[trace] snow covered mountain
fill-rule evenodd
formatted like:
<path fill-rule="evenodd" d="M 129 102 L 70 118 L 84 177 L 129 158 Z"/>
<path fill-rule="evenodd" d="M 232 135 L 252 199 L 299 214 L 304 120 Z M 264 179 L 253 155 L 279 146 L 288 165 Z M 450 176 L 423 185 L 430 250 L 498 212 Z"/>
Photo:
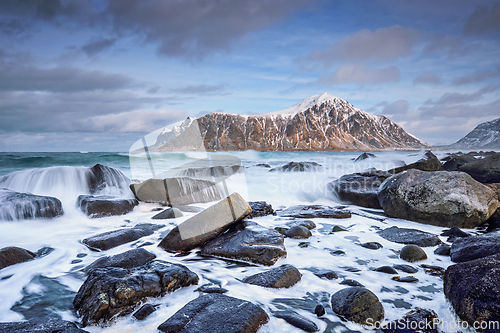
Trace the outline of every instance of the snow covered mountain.
<path fill-rule="evenodd" d="M 262 151 L 273 151 L 286 150 L 290 151 L 345 150 L 418 149 L 428 145 L 424 142 L 407 133 L 399 126 L 384 116 L 375 116 L 356 108 L 341 98 L 325 93 L 310 97 L 285 110 L 258 115 L 243 115 L 214 112 L 197 119 L 196 123 L 203 138 L 205 147 L 207 151 L 230 150 L 245 150 L 252 149 Z M 179 142 L 188 142 L 193 131 L 185 131 L 172 140 L 156 147 L 157 151 L 171 151 L 180 146 Z"/>
<path fill-rule="evenodd" d="M 455 143 L 445 147 L 452 149 L 500 149 L 500 118 L 482 123 L 477 126 L 470 132 L 464 137 Z"/>

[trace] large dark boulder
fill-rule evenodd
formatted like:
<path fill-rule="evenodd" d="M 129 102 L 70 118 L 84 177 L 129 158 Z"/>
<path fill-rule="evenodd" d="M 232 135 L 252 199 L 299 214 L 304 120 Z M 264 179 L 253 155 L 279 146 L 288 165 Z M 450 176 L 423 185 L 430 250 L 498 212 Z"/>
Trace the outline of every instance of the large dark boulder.
<path fill-rule="evenodd" d="M 401 228 L 394 226 L 377 232 L 378 235 L 387 240 L 393 242 L 401 244 L 412 244 L 417 245 L 422 247 L 435 246 L 442 243 L 440 239 L 437 235 L 415 229 L 405 228 Z"/>
<path fill-rule="evenodd" d="M 260 327 L 269 321 L 269 317 L 262 308 L 247 301 L 219 294 L 206 294 L 195 299 L 187 304 L 159 326 L 158 330 L 171 333 L 177 332 L 181 333 L 195 332 L 202 333 L 225 332 L 254 333 L 258 331 Z"/>
<path fill-rule="evenodd" d="M 493 190 L 473 179 L 464 172 L 447 172 L 443 171 L 433 172 L 428 172 L 412 169 L 393 176 L 382 183 L 378 196 L 379 201 L 384 211 L 389 216 L 429 224 L 446 227 L 452 227 L 473 228 L 485 221 L 493 214 L 500 205 Z"/>
<path fill-rule="evenodd" d="M 122 190 L 126 190 L 126 186 L 130 183 L 130 180 L 118 169 L 100 164 L 97 164 L 89 168 L 89 172 L 87 175 L 87 181 L 90 194 L 94 194 L 98 193 L 102 191 L 107 187 L 118 187 L 122 189 Z"/>
<path fill-rule="evenodd" d="M 150 235 L 154 232 L 150 229 L 146 228 L 124 228 L 115 230 L 92 236 L 83 240 L 82 243 L 94 250 L 108 250 L 117 246 L 131 242 L 143 237 Z"/>
<path fill-rule="evenodd" d="M 137 199 L 122 199 L 109 196 L 100 196 L 84 195 L 80 195 L 77 200 L 77 204 L 83 212 L 87 215 L 92 218 L 97 218 L 109 216 L 123 215 L 131 212 L 138 203 Z"/>
<path fill-rule="evenodd" d="M 30 251 L 17 247 L 6 247 L 1 249 L 0 250 L 0 269 L 13 265 L 31 260 L 35 258 L 36 254 Z"/>
<path fill-rule="evenodd" d="M 500 253 L 500 235 L 497 233 L 491 233 L 482 235 L 460 238 L 455 240 L 452 245 L 450 251 L 451 260 L 454 262 L 464 262 Z"/>
<path fill-rule="evenodd" d="M 67 333 L 87 333 L 89 332 L 78 328 L 74 323 L 55 318 L 43 318 L 43 319 L 15 322 L 4 322 L 0 323 L 0 333 Z"/>
<path fill-rule="evenodd" d="M 111 256 L 106 256 L 98 259 L 88 266 L 86 267 L 86 271 L 90 271 L 97 268 L 116 267 L 128 269 L 135 267 L 141 266 L 155 259 L 156 255 L 142 248 L 127 250 L 126 252 Z"/>
<path fill-rule="evenodd" d="M 245 218 L 250 219 L 251 219 L 255 217 L 259 217 L 269 215 L 273 215 L 274 213 L 272 206 L 264 201 L 255 201 L 251 202 L 248 202 L 252 210 L 252 212 Z"/>
<path fill-rule="evenodd" d="M 442 170 L 447 171 L 458 171 L 459 168 L 469 163 L 473 162 L 477 160 L 474 156 L 468 155 L 455 155 L 446 161 L 442 166 Z"/>
<path fill-rule="evenodd" d="M 348 211 L 343 209 L 322 205 L 298 205 L 287 208 L 283 210 L 276 211 L 276 215 L 283 217 L 306 218 L 350 218 L 352 214 Z"/>
<path fill-rule="evenodd" d="M 173 229 L 163 239 L 158 246 L 169 252 L 186 251 L 193 249 L 215 238 L 224 232 L 234 223 L 242 219 L 252 211 L 247 202 L 238 193 L 234 193 L 212 206 L 185 221 Z"/>
<path fill-rule="evenodd" d="M 41 196 L 28 193 L 22 193 L 3 188 L 0 188 L 0 200 L 2 204 L 0 206 L 0 220 L 16 220 L 36 218 L 51 218 L 63 215 L 62 204 L 60 200 L 54 197 L 46 196 Z"/>
<path fill-rule="evenodd" d="M 384 309 L 377 296 L 369 290 L 363 287 L 351 287 L 340 290 L 331 296 L 332 311 L 341 316 L 348 320 L 364 325 L 372 326 L 377 322 L 381 321 L 384 317 Z"/>
<path fill-rule="evenodd" d="M 130 269 L 126 269 L 113 267 L 109 268 L 99 268 L 92 270 L 75 297 L 73 304 L 77 314 L 81 317 L 83 326 L 105 322 L 115 316 L 128 314 L 132 312 L 137 304 L 148 297 L 159 297 L 183 287 L 198 283 L 198 276 L 183 265 L 169 263 L 162 261 L 153 261 L 142 266 Z"/>
<path fill-rule="evenodd" d="M 388 323 L 384 323 L 380 330 L 384 333 L 437 333 L 441 332 L 438 330 L 439 326 L 437 314 L 432 310 L 418 308 L 409 312 L 403 317 L 397 320 Z"/>
<path fill-rule="evenodd" d="M 437 171 L 441 170 L 441 163 L 439 159 L 430 151 L 426 151 L 426 152 L 423 158 L 414 163 L 389 170 L 388 172 L 393 174 L 397 174 L 401 172 L 406 170 L 415 169 L 423 171 Z"/>
<path fill-rule="evenodd" d="M 298 269 L 293 266 L 288 264 L 285 264 L 280 266 L 261 273 L 256 274 L 245 278 L 242 281 L 245 283 L 256 285 L 269 288 L 288 288 L 298 283 L 301 279 L 301 274 Z"/>
<path fill-rule="evenodd" d="M 463 166 L 459 167 L 459 171 L 467 172 L 472 178 L 482 183 L 500 183 L 500 153 L 497 154 L 480 159 L 476 161 L 467 164 Z"/>
<path fill-rule="evenodd" d="M 452 265 L 447 268 L 444 277 L 444 294 L 454 308 L 456 313 L 462 320 L 467 321 L 471 326 L 475 322 L 500 322 L 500 285 L 498 282 L 500 278 L 500 254 L 490 256 Z M 498 327 L 484 330 L 489 333 L 498 332 Z"/>
<path fill-rule="evenodd" d="M 327 187 L 330 191 L 334 191 L 340 200 L 353 203 L 353 204 L 364 207 L 380 209 L 381 207 L 377 196 L 379 188 L 383 181 L 391 176 L 391 174 L 387 172 L 375 170 L 364 172 L 344 175 L 337 180 L 328 184 Z"/>
<path fill-rule="evenodd" d="M 268 171 L 273 172 L 294 172 L 315 171 L 321 171 L 323 167 L 319 164 L 315 162 L 294 162 L 292 161 L 280 167 L 273 168 Z"/>
<path fill-rule="evenodd" d="M 279 258 L 285 257 L 287 253 L 284 244 L 284 237 L 279 233 L 264 227 L 252 221 L 242 221 L 233 225 L 228 231 L 204 245 L 201 251 L 201 255 L 207 255 L 251 262 L 269 266 L 274 265 Z"/>
<path fill-rule="evenodd" d="M 427 256 L 424 250 L 420 247 L 416 245 L 410 244 L 402 248 L 400 254 L 400 258 L 406 261 L 411 262 L 421 261 L 427 259 Z"/>

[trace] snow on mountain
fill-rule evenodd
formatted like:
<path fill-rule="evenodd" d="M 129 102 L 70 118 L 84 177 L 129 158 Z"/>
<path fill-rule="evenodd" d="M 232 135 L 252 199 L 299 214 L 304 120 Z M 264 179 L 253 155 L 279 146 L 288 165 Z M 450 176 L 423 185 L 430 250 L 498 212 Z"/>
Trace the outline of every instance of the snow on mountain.
<path fill-rule="evenodd" d="M 482 123 L 477 126 L 470 132 L 464 137 L 455 143 L 445 147 L 452 149 L 461 149 L 465 150 L 472 149 L 500 149 L 500 118 Z"/>
<path fill-rule="evenodd" d="M 243 115 L 215 112 L 197 119 L 197 124 L 203 138 L 205 147 L 207 151 L 228 150 L 246 150 L 251 149 L 263 151 L 294 150 L 372 150 L 395 149 L 418 149 L 429 145 L 406 132 L 400 126 L 383 116 L 375 116 L 358 109 L 343 99 L 326 93 L 309 97 L 289 108 L 280 111 L 257 115 Z M 163 134 L 162 140 L 158 137 L 157 143 L 166 142 L 154 148 L 160 151 L 169 151 L 181 146 L 185 148 L 190 146 L 180 143 L 191 141 L 188 137 L 192 131 L 187 131 L 179 134 L 173 131 Z M 173 134 L 177 135 L 172 142 L 164 141 Z"/>
<path fill-rule="evenodd" d="M 191 117 L 187 117 L 186 120 L 185 120 L 181 122 L 177 125 L 172 126 L 172 128 L 166 128 L 161 132 L 157 138 L 156 143 L 149 149 L 154 150 L 165 144 L 185 131 L 196 119 L 197 118 Z"/>

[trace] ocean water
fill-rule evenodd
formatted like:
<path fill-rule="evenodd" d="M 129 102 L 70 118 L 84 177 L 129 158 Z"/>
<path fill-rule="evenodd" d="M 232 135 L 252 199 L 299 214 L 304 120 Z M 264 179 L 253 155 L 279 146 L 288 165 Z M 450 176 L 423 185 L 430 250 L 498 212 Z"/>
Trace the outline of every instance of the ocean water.
<path fill-rule="evenodd" d="M 107 153 L 0 153 L 0 188 L 58 197 L 63 203 L 64 215 L 53 219 L 41 219 L 0 221 L 0 247 L 17 246 L 36 252 L 42 249 L 45 254 L 34 260 L 0 270 L 0 322 L 15 321 L 43 316 L 58 316 L 66 320 L 79 320 L 71 310 L 72 299 L 85 279 L 82 269 L 100 257 L 117 254 L 149 242 L 155 243 L 144 247 L 160 259 L 185 265 L 200 276 L 199 285 L 214 282 L 229 290 L 227 295 L 251 301 L 263 307 L 270 316 L 270 322 L 261 328 L 260 332 L 303 332 L 272 316 L 273 311 L 290 309 L 315 322 L 322 332 L 367 332 L 372 330 L 357 324 L 343 321 L 332 312 L 328 305 L 331 295 L 346 286 L 338 284 L 344 279 L 353 279 L 361 283 L 376 294 L 385 307 L 385 320 L 397 320 L 409 311 L 418 307 L 434 310 L 444 323 L 441 329 L 445 332 L 457 332 L 457 318 L 443 294 L 443 283 L 439 277 L 428 275 L 421 267 L 416 274 L 400 274 L 400 276 L 412 275 L 420 280 L 416 283 L 401 283 L 392 280 L 390 275 L 373 271 L 376 267 L 404 263 L 396 254 L 404 245 L 389 242 L 378 236 L 375 231 L 392 226 L 414 228 L 440 235 L 443 228 L 397 219 L 386 218 L 381 210 L 363 208 L 350 205 L 349 209 L 360 214 L 348 219 L 313 219 L 317 226 L 308 240 L 284 239 L 288 257 L 279 260 L 275 266 L 287 263 L 295 266 L 302 272 L 302 281 L 289 289 L 268 289 L 242 283 L 240 279 L 270 268 L 201 257 L 194 251 L 183 257 L 177 257 L 156 247 L 160 240 L 176 225 L 194 215 L 190 212 L 174 220 L 150 220 L 158 204 L 142 203 L 127 215 L 92 219 L 84 215 L 76 206 L 77 195 L 90 194 L 84 175 L 92 165 L 98 163 L 118 169 L 132 181 L 141 181 L 153 177 L 168 176 L 188 167 L 223 164 L 228 161 L 241 164 L 245 171 L 223 179 L 228 193 L 238 192 L 248 201 L 264 200 L 277 209 L 299 204 L 322 204 L 334 206 L 342 204 L 326 188 L 326 184 L 345 174 L 375 168 L 384 170 L 416 161 L 423 156 L 424 151 L 404 152 L 377 152 L 375 158 L 354 162 L 361 152 L 263 152 L 247 151 L 216 153 L 153 153 L 149 154 Z M 159 309 L 144 321 L 137 321 L 131 316 L 118 318 L 106 327 L 92 326 L 84 328 L 91 332 L 157 332 L 156 328 L 189 301 L 199 296 L 194 285 L 148 301 L 160 305 Z M 166 226 L 149 236 L 104 252 L 91 251 L 81 243 L 82 239 L 100 233 L 145 222 L 162 223 Z M 318 162 L 323 168 L 314 172 L 270 172 L 270 168 L 293 162 Z M 416 267 L 424 263 L 445 268 L 452 263 L 448 257 L 434 255 L 435 247 L 426 247 L 428 259 L 411 265 Z M 286 222 L 273 215 L 252 219 L 257 223 L 272 228 Z M 321 280 L 313 274 L 314 269 L 332 269 L 341 277 L 336 280 Z M 118 182 L 107 189 L 108 193 L 128 198 L 131 194 L 123 183 Z M 317 303 L 324 303 L 328 315 L 317 319 L 313 312 Z M 361 243 L 371 241 L 382 243 L 383 249 L 372 250 L 361 247 Z M 344 226 L 349 232 L 329 233 L 334 225 Z M 332 256 L 330 250 L 342 250 L 346 255 Z M 193 204 L 204 209 L 214 203 Z M 304 240 L 310 244 L 306 249 L 298 246 Z M 358 268 L 359 272 L 350 272 L 349 267 Z M 447 152 L 435 152 L 442 158 Z"/>

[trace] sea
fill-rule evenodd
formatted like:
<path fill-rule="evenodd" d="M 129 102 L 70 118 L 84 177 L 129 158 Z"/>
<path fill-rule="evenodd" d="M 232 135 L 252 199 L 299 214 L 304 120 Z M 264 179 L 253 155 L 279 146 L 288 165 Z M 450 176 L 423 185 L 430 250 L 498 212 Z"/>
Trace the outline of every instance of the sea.
<path fill-rule="evenodd" d="M 37 259 L 0 269 L 0 323 L 52 316 L 77 322 L 78 318 L 72 309 L 73 298 L 85 279 L 84 268 L 100 257 L 118 254 L 141 245 L 160 259 L 185 265 L 200 277 L 199 285 L 187 287 L 148 302 L 159 305 L 158 310 L 141 322 L 130 315 L 117 318 L 108 325 L 84 327 L 90 332 L 157 332 L 157 327 L 187 303 L 200 295 L 196 289 L 200 284 L 215 283 L 228 290 L 227 295 L 259 304 L 269 315 L 271 320 L 258 332 L 303 332 L 271 314 L 277 311 L 293 311 L 314 322 L 321 332 L 370 332 L 374 329 L 343 320 L 333 313 L 329 304 L 331 295 L 346 287 L 338 283 L 345 279 L 356 280 L 376 294 L 384 306 L 386 322 L 399 319 L 412 309 L 421 308 L 434 310 L 442 322 L 439 328 L 445 332 L 470 331 L 463 328 L 444 296 L 442 278 L 426 273 L 420 264 L 436 265 L 445 268 L 452 264 L 449 257 L 434 254 L 435 247 L 424 248 L 429 259 L 411 265 L 420 269 L 414 274 L 403 273 L 399 276 L 413 275 L 419 281 L 415 283 L 394 282 L 391 275 L 374 271 L 376 267 L 405 263 L 396 255 L 403 245 L 387 241 L 375 233 L 379 230 L 393 226 L 414 228 L 440 235 L 444 228 L 386 217 L 382 210 L 362 208 L 342 202 L 328 190 L 327 184 L 346 174 L 371 169 L 386 170 L 419 160 L 424 155 L 423 151 L 390 151 L 374 152 L 375 157 L 354 161 L 362 152 L 224 152 L 118 153 L 102 152 L 0 153 L 0 188 L 56 197 L 62 200 L 64 215 L 53 219 L 0 220 L 0 247 L 17 246 L 38 253 Z M 78 195 L 90 194 L 85 176 L 90 167 L 98 163 L 120 170 L 127 178 L 108 187 L 105 194 L 131 198 L 129 183 L 164 176 L 192 165 L 218 165 L 222 160 L 242 165 L 242 172 L 222 178 L 228 193 L 236 192 L 249 201 L 265 201 L 277 209 L 298 205 L 318 204 L 332 206 L 346 205 L 355 213 L 349 219 L 312 219 L 317 226 L 308 240 L 285 238 L 287 257 L 279 260 L 275 265 L 292 264 L 302 272 L 302 280 L 289 289 L 269 289 L 242 283 L 242 278 L 270 269 L 260 266 L 199 256 L 195 250 L 181 258 L 156 246 L 171 229 L 197 213 L 184 212 L 184 216 L 171 220 L 150 220 L 161 206 L 153 203 L 141 203 L 128 215 L 89 219 L 76 205 Z M 161 223 L 166 225 L 148 237 L 102 252 L 92 251 L 81 242 L 83 238 L 124 227 L 130 227 L 140 223 Z M 271 170 L 292 162 L 315 162 L 321 166 L 315 170 L 300 172 L 281 172 Z M 287 220 L 271 215 L 252 219 L 257 223 L 270 228 L 284 224 Z M 312 273 L 319 269 L 334 270 L 340 279 L 328 280 L 319 278 Z M 313 313 L 316 304 L 323 304 L 328 312 L 320 319 Z M 383 247 L 377 251 L 361 247 L 364 242 L 379 242 Z M 349 231 L 330 233 L 336 224 Z M 211 202 L 192 205 L 203 209 L 215 203 Z M 445 157 L 449 151 L 435 151 L 439 158 Z M 343 251 L 344 255 L 331 255 L 337 250 Z"/>

